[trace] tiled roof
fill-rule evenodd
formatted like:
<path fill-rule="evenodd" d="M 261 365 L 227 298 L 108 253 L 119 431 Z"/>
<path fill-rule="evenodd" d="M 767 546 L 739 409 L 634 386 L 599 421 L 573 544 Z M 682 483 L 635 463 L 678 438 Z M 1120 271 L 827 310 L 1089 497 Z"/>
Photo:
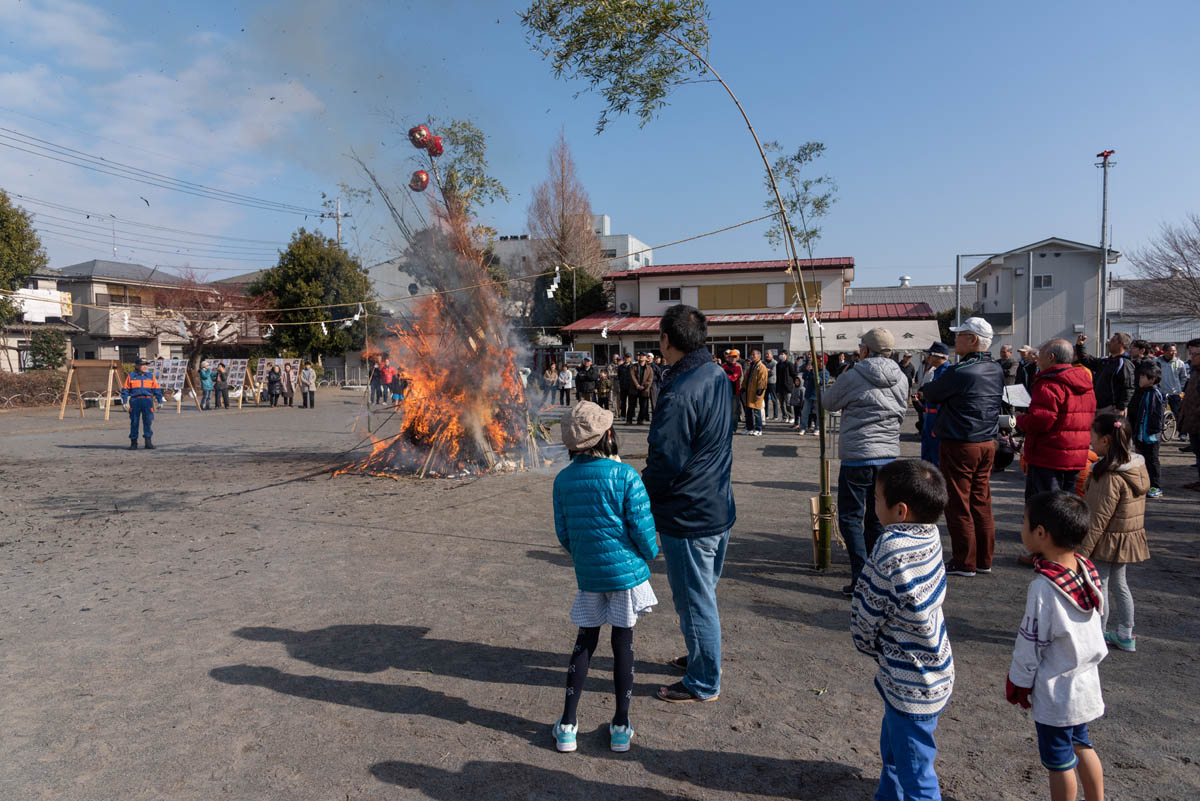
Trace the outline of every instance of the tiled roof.
<path fill-rule="evenodd" d="M 848 321 L 902 319 L 931 319 L 934 313 L 926 303 L 909 303 L 905 304 L 849 304 L 839 312 L 828 312 L 818 315 L 822 321 Z M 642 317 L 616 314 L 612 312 L 596 312 L 561 328 L 563 333 L 575 333 L 600 331 L 606 328 L 612 334 L 642 332 L 657 332 L 660 316 Z M 709 325 L 759 323 L 794 323 L 804 321 L 803 313 L 788 314 L 781 312 L 769 313 L 729 314 L 712 314 L 707 317 Z"/>
<path fill-rule="evenodd" d="M 180 282 L 180 278 L 173 274 L 134 263 L 124 263 L 102 260 L 93 260 L 61 268 L 62 277 L 67 278 L 83 277 L 88 278 L 103 278 L 142 283 L 175 284 Z"/>
<path fill-rule="evenodd" d="M 631 279 L 643 276 L 659 276 L 664 275 L 785 270 L 790 263 L 786 260 L 767 260 L 763 261 L 750 261 L 680 264 L 663 264 L 613 272 L 605 275 L 604 279 Z M 840 257 L 809 260 L 799 260 L 800 269 L 830 269 L 853 268 L 855 260 L 851 257 Z"/>
<path fill-rule="evenodd" d="M 953 284 L 940 285 L 928 285 L 868 287 L 851 286 L 847 288 L 845 296 L 847 303 L 868 304 L 925 303 L 929 305 L 934 315 L 954 309 L 955 288 Z M 967 308 L 973 308 L 977 295 L 977 284 L 973 282 L 964 282 L 961 286 L 961 305 Z"/>

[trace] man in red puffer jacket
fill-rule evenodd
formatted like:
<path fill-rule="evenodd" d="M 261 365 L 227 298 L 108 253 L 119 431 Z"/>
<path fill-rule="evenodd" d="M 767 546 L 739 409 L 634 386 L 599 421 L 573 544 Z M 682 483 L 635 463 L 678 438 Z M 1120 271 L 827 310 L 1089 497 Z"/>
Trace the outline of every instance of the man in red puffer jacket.
<path fill-rule="evenodd" d="M 1091 425 L 1096 413 L 1096 400 L 1091 377 L 1086 369 L 1072 364 L 1075 350 L 1067 340 L 1058 339 L 1047 342 L 1039 349 L 1037 359 L 1038 371 L 1034 377 L 1029 410 L 1017 418 L 1017 426 L 1025 433 L 1024 460 L 1027 464 L 1025 498 L 1050 490 L 1073 492 L 1079 472 L 1087 467 Z M 1032 566 L 1032 557 L 1021 557 L 1021 563 Z"/>
<path fill-rule="evenodd" d="M 1066 340 L 1051 340 L 1038 351 L 1038 371 L 1035 375 L 1029 410 L 1017 418 L 1017 425 L 1026 435 L 1024 451 L 1028 467 L 1025 495 L 1027 499 L 1038 493 L 1050 490 L 1073 491 L 1078 472 L 1086 467 L 1091 425 L 1096 413 L 1096 402 L 1091 379 L 1086 370 L 1071 363 L 1074 355 L 1072 347 Z"/>

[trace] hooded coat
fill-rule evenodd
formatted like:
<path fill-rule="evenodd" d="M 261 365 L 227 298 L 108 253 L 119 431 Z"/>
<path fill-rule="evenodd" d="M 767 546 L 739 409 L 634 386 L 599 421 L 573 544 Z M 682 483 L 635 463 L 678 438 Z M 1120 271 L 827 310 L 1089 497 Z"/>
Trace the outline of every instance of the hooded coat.
<path fill-rule="evenodd" d="M 1060 471 L 1081 470 L 1087 466 L 1091 424 L 1095 416 L 1096 404 L 1092 380 L 1085 369 L 1070 365 L 1059 365 L 1038 373 L 1034 379 L 1029 410 L 1017 417 L 1017 426 L 1026 434 L 1024 457 L 1028 465 Z"/>
<path fill-rule="evenodd" d="M 834 383 L 822 393 L 823 404 L 826 411 L 842 411 L 839 441 L 840 457 L 843 463 L 898 458 L 900 454 L 899 431 L 906 412 L 909 388 L 907 379 L 898 364 L 889 357 L 873 357 L 861 361 L 842 373 Z"/>
<path fill-rule="evenodd" d="M 1085 498 L 1090 514 L 1088 535 L 1077 551 L 1093 561 L 1123 563 L 1146 561 L 1150 557 L 1144 523 L 1146 497 L 1150 484 L 1144 457 L 1135 453 L 1127 463 L 1110 469 L 1100 476 L 1090 475 L 1085 488 Z"/>

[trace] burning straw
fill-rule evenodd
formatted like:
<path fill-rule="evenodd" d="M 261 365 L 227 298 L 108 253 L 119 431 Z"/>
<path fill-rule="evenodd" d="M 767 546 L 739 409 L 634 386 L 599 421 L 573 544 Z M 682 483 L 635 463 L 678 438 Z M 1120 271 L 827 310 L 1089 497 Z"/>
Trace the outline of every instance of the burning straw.
<path fill-rule="evenodd" d="M 414 230 L 397 210 L 391 198 L 370 169 L 355 157 L 388 207 L 407 244 L 405 253 L 407 271 L 437 292 L 418 301 L 412 318 L 389 328 L 398 338 L 387 351 L 409 384 L 396 415 L 401 419 L 400 432 L 387 438 L 375 436 L 372 454 L 338 473 L 379 475 L 452 476 L 539 467 L 547 464 L 538 441 L 548 436 L 528 407 L 517 366 L 517 352 L 499 286 L 487 274 L 483 252 L 476 246 L 465 203 L 447 193 L 437 181 L 441 202 L 430 201 L 431 224 L 416 210 L 423 226 Z M 431 155 L 431 168 L 437 180 L 436 163 Z"/>

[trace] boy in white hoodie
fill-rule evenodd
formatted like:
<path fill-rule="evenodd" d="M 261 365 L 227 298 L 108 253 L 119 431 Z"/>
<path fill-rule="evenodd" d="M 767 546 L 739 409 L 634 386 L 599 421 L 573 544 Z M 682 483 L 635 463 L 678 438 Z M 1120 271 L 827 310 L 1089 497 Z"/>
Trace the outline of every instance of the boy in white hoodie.
<path fill-rule="evenodd" d="M 1080 782 L 1087 801 L 1103 801 L 1103 769 L 1090 741 L 1087 724 L 1104 714 L 1098 666 L 1107 653 L 1101 621 L 1103 600 L 1100 578 L 1091 562 L 1074 552 L 1087 536 L 1089 517 L 1086 505 L 1076 496 L 1056 490 L 1035 495 L 1028 501 L 1022 528 L 1022 542 L 1030 553 L 1041 554 L 1035 561 L 1035 577 L 1029 586 L 1024 617 L 1016 641 L 1006 687 L 1006 700 L 1031 711 L 1037 730 L 1040 758 L 1048 771 L 1052 801 L 1075 801 Z"/>

